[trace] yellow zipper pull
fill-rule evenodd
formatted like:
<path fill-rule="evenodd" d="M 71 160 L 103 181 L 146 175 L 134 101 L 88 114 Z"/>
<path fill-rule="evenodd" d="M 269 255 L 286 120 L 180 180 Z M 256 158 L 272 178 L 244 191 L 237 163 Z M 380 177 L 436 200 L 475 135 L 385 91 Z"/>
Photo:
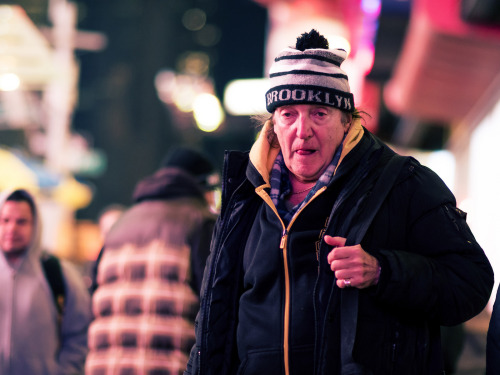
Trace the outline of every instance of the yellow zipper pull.
<path fill-rule="evenodd" d="M 284 249 L 285 247 L 287 235 L 286 229 L 284 229 L 282 235 L 280 243 L 280 249 Z"/>

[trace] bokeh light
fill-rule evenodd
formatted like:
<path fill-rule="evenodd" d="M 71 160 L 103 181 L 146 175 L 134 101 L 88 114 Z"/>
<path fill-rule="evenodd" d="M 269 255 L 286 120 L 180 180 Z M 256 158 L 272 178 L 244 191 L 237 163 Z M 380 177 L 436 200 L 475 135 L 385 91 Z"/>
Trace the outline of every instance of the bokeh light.
<path fill-rule="evenodd" d="M 218 129 L 225 117 L 220 102 L 217 97 L 211 94 L 205 93 L 197 96 L 193 104 L 193 114 L 199 129 L 206 132 L 212 132 Z"/>

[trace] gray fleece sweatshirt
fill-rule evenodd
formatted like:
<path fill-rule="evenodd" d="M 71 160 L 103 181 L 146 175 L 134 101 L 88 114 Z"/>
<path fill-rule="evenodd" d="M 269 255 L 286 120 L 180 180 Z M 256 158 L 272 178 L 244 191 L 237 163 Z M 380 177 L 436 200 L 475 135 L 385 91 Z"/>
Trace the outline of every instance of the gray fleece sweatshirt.
<path fill-rule="evenodd" d="M 61 261 L 66 290 L 65 310 L 61 327 L 57 321 L 57 312 L 50 288 L 43 272 L 40 260 L 40 237 L 41 229 L 39 213 L 35 203 L 33 238 L 30 246 L 20 263 L 15 267 L 8 263 L 2 250 L 0 255 L 0 375 L 11 375 L 33 374 L 40 375 L 72 375 L 81 373 L 87 352 L 87 331 L 91 318 L 90 297 L 79 273 L 69 262 Z M 5 191 L 0 197 L 0 211 L 6 199 L 14 191 Z"/>

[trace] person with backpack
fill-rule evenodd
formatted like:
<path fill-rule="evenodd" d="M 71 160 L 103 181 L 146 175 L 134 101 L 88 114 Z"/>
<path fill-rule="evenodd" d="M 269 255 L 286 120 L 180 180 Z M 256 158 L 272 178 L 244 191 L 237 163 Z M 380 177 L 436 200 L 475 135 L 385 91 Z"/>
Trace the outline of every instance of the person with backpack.
<path fill-rule="evenodd" d="M 40 242 L 41 236 L 41 217 L 34 198 L 26 189 L 4 191 L 0 197 L 0 283 L 2 290 L 0 294 L 0 374 L 5 375 L 33 374 L 42 375 L 73 375 L 82 373 L 87 351 L 87 329 L 91 320 L 90 297 L 82 278 L 75 267 L 69 263 L 42 251 Z"/>
<path fill-rule="evenodd" d="M 346 73 L 339 68 L 348 55 L 344 50 L 329 48 L 328 41 L 314 29 L 298 37 L 296 45 L 280 51 L 270 69 L 270 88 L 265 97 L 268 112 L 259 135 L 249 152 L 226 151 L 221 207 L 202 284 L 201 305 L 196 324 L 196 338 L 185 375 L 362 375 L 435 375 L 443 373 L 443 358 L 439 334 L 441 325 L 455 325 L 474 317 L 487 305 L 493 285 L 493 273 L 490 263 L 469 229 L 463 212 L 456 207 L 455 197 L 436 174 L 413 158 L 400 156 L 362 125 L 360 112 L 356 109 Z"/>

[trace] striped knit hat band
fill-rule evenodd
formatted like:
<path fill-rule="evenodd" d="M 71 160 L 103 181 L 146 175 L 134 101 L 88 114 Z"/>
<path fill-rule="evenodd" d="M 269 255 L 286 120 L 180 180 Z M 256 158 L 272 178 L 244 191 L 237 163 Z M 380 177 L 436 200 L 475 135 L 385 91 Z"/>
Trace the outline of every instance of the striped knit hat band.
<path fill-rule="evenodd" d="M 314 104 L 331 106 L 347 112 L 353 112 L 355 108 L 353 95 L 350 91 L 347 74 L 339 68 L 347 56 L 346 51 L 339 49 L 332 50 L 319 48 L 306 49 L 302 51 L 292 48 L 285 48 L 276 58 L 270 70 L 270 83 L 271 87 L 266 94 L 266 109 L 271 113 L 280 106 L 298 104 Z"/>

